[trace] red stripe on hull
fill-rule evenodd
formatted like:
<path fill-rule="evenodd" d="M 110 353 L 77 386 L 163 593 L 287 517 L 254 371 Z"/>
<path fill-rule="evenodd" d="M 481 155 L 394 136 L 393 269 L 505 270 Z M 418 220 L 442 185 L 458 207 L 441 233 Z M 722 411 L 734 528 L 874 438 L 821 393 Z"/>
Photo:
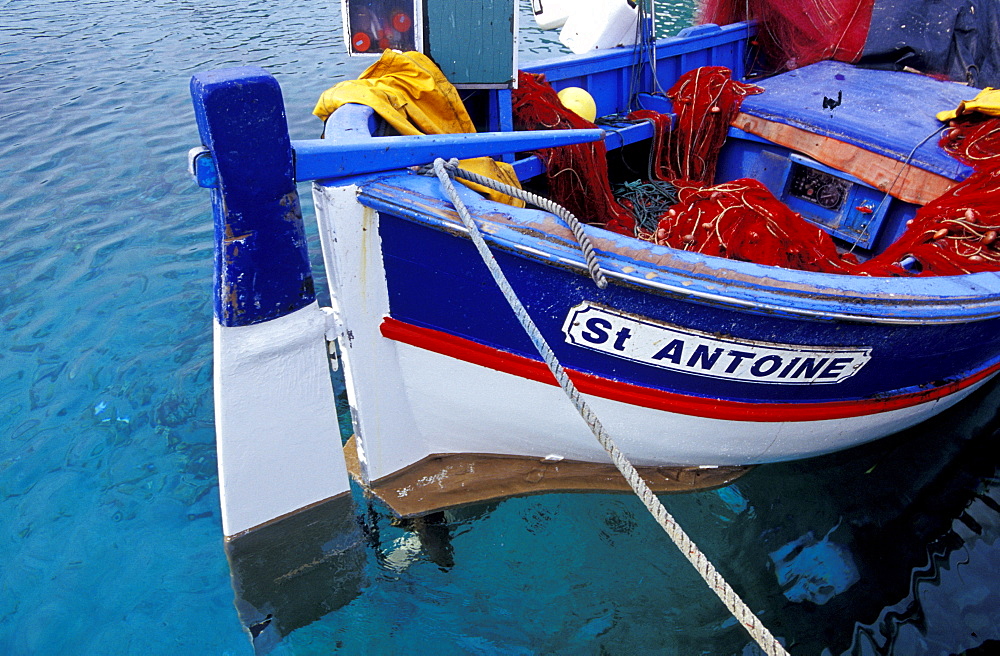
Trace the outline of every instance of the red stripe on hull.
<path fill-rule="evenodd" d="M 567 371 L 577 388 L 583 393 L 629 404 L 658 410 L 694 416 L 724 420 L 769 422 L 812 421 L 850 418 L 907 408 L 949 396 L 987 378 L 1000 368 L 998 363 L 966 379 L 924 391 L 907 393 L 878 399 L 796 403 L 746 402 L 692 396 L 620 382 L 573 370 Z M 380 327 L 382 335 L 389 339 L 522 378 L 553 385 L 559 384 L 543 362 L 495 349 L 439 330 L 415 326 L 387 316 Z"/>

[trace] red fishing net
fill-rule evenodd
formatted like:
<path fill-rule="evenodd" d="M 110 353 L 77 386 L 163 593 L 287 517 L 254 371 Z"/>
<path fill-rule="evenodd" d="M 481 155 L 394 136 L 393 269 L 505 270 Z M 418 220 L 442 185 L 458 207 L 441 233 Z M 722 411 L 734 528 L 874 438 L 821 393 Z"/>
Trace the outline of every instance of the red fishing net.
<path fill-rule="evenodd" d="M 684 74 L 666 94 L 672 102 L 676 120 L 671 130 L 669 117 L 652 111 L 642 110 L 631 113 L 630 118 L 653 120 L 658 136 L 655 143 L 655 173 L 661 180 L 680 180 L 696 183 L 709 184 L 714 181 L 717 155 L 725 140 L 731 122 L 738 112 L 744 96 L 762 93 L 762 88 L 732 80 L 730 69 L 723 67 L 701 67 Z"/>
<path fill-rule="evenodd" d="M 997 240 L 1000 225 L 1000 119 L 973 115 L 953 120 L 953 126 L 942 139 L 941 146 L 955 157 L 973 167 L 973 174 L 930 203 L 920 208 L 904 234 L 881 254 L 862 264 L 856 272 L 873 276 L 918 275 L 954 275 L 984 271 L 1000 271 L 1000 244 Z"/>
<path fill-rule="evenodd" d="M 679 203 L 661 219 L 653 240 L 659 244 L 725 258 L 800 270 L 847 274 L 858 262 L 853 256 L 839 254 L 831 237 L 817 227 L 805 221 L 777 199 L 762 183 L 749 178 L 709 187 L 680 184 Z"/>
<path fill-rule="evenodd" d="M 760 183 L 749 178 L 712 186 L 716 156 L 724 141 L 729 123 L 746 95 L 761 91 L 756 87 L 731 80 L 728 68 L 710 67 L 687 72 L 668 93 L 678 116 L 672 126 L 669 116 L 646 111 L 634 112 L 630 117 L 654 122 L 653 174 L 677 187 L 679 203 L 660 216 L 655 229 L 637 229 L 635 215 L 616 201 L 610 189 L 604 144 L 594 143 L 539 151 L 546 165 L 551 197 L 581 218 L 620 233 L 676 248 L 710 255 L 799 270 L 877 276 L 950 275 L 1000 269 L 1000 126 L 1000 119 L 966 115 L 954 121 L 941 146 L 976 170 L 970 177 L 918 211 L 901 238 L 880 255 L 860 264 L 852 254 L 839 252 L 832 237 L 791 210 Z M 541 76 L 523 73 L 513 99 L 517 129 L 592 128 L 593 124 L 565 108 Z"/>
<path fill-rule="evenodd" d="M 874 0 L 705 0 L 699 14 L 699 22 L 723 25 L 746 20 L 753 20 L 758 22 L 758 42 L 770 68 L 775 71 L 789 70 L 819 61 L 831 59 L 853 63 L 860 58 L 868 35 Z"/>
<path fill-rule="evenodd" d="M 655 174 L 678 187 L 678 204 L 661 217 L 655 233 L 646 238 L 659 244 L 710 255 L 795 269 L 836 273 L 843 273 L 856 264 L 855 257 L 839 255 L 831 237 L 793 212 L 759 182 L 747 178 L 713 186 L 717 156 L 726 138 L 730 123 L 737 113 L 745 96 L 761 93 L 761 88 L 732 80 L 730 69 L 722 67 L 703 67 L 684 74 L 668 92 L 677 116 L 671 130 L 669 118 L 651 111 L 634 112 L 631 117 L 652 119 L 656 128 Z"/>
<path fill-rule="evenodd" d="M 605 144 L 600 141 L 537 151 L 546 167 L 545 175 L 552 199 L 567 208 L 580 220 L 601 225 L 616 232 L 632 235 L 635 227 L 634 216 L 616 201 L 611 191 L 608 175 Z M 518 86 L 513 93 L 513 111 L 516 130 L 557 129 L 591 129 L 597 126 L 563 106 L 556 93 L 542 76 L 521 71 Z"/>
<path fill-rule="evenodd" d="M 950 275 L 1000 270 L 1000 172 L 1000 118 L 964 117 L 956 120 L 940 144 L 946 151 L 974 168 L 974 174 L 919 210 L 903 235 L 881 254 L 861 264 L 850 253 L 840 253 L 829 235 L 793 212 L 759 182 L 747 179 L 701 188 L 682 180 L 673 180 L 680 190 L 678 205 L 662 216 L 652 241 L 672 247 L 717 256 L 800 270 L 875 276 Z"/>

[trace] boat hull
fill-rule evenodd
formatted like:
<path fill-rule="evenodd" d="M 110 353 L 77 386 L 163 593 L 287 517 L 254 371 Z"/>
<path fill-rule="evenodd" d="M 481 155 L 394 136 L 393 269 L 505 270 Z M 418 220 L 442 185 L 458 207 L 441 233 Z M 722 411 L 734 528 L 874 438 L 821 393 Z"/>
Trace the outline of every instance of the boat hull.
<path fill-rule="evenodd" d="M 501 266 L 542 334 L 610 433 L 633 462 L 640 465 L 733 466 L 803 458 L 848 448 L 912 426 L 958 402 L 998 370 L 998 319 L 990 309 L 978 308 L 975 322 L 959 316 L 959 293 L 920 295 L 904 285 L 892 293 L 878 293 L 870 279 L 784 271 L 784 280 L 766 280 L 766 267 L 672 252 L 652 245 L 644 255 L 602 241 L 598 248 L 613 284 L 601 291 L 588 277 L 580 257 L 562 249 L 538 211 L 499 209 L 468 192 L 468 200 Z M 315 197 L 334 295 L 354 338 L 342 341 L 365 481 L 374 482 L 432 454 L 495 454 L 601 463 L 608 458 L 532 346 L 453 213 L 430 182 L 402 174 L 353 187 L 317 187 Z M 645 276 L 643 259 L 657 259 L 657 278 Z"/>

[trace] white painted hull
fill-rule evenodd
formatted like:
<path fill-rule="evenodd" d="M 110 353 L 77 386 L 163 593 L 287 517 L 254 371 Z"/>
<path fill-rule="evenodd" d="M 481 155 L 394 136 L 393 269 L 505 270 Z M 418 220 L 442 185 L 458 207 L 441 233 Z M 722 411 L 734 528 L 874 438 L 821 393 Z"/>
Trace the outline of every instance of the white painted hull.
<path fill-rule="evenodd" d="M 429 443 L 429 453 L 496 453 L 541 457 L 552 455 L 588 462 L 606 462 L 608 457 L 560 388 L 511 375 L 407 345 L 396 344 L 400 373 L 400 389 L 417 391 L 407 399 L 417 432 Z M 848 448 L 908 428 L 952 406 L 974 390 L 978 384 L 940 399 L 906 408 L 863 416 L 818 421 L 768 422 L 713 419 L 651 409 L 593 396 L 585 397 L 604 426 L 635 465 L 745 465 L 807 457 Z M 381 475 L 389 473 L 375 458 L 368 465 Z"/>
<path fill-rule="evenodd" d="M 348 491 L 348 484 L 325 345 L 326 316 L 315 303 L 288 315 L 262 324 L 234 327 L 214 326 L 215 354 L 214 366 L 215 412 L 220 493 L 224 534 L 229 538 Z"/>

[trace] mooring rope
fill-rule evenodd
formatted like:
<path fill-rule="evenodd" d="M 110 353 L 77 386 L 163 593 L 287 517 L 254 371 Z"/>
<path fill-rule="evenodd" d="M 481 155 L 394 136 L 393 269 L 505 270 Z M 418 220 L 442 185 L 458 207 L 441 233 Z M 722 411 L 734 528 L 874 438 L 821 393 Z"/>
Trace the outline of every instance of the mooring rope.
<path fill-rule="evenodd" d="M 666 509 L 606 432 L 598 418 L 580 394 L 517 296 L 490 250 L 476 223 L 458 193 L 449 174 L 457 167 L 455 159 L 448 163 L 439 158 L 434 161 L 433 170 L 468 231 L 473 243 L 521 325 L 561 387 L 632 489 L 677 547 L 755 641 L 768 656 L 788 656 L 788 653 L 726 581 Z"/>
<path fill-rule="evenodd" d="M 568 209 L 548 199 L 528 191 L 458 167 L 458 160 L 443 163 L 448 171 L 455 176 L 494 190 L 514 198 L 517 198 L 558 216 L 563 219 L 571 231 L 584 256 L 589 273 L 597 286 L 602 289 L 606 288 L 607 280 L 601 268 L 592 242 L 584 230 L 583 225 Z M 431 167 L 422 167 L 421 172 L 430 175 L 436 171 Z"/>

